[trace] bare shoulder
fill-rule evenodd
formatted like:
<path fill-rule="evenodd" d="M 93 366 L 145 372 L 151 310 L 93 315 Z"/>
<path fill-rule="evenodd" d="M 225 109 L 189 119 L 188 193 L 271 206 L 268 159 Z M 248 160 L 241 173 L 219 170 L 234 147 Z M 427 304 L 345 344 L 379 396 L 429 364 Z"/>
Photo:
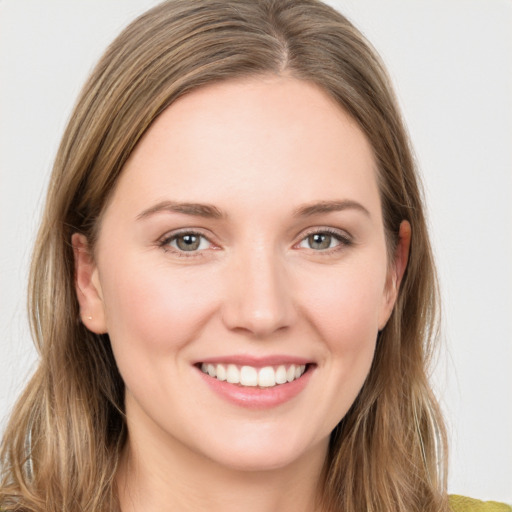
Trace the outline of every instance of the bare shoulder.
<path fill-rule="evenodd" d="M 512 512 L 512 507 L 506 504 L 493 501 L 484 502 L 479 500 L 457 495 L 450 495 L 450 507 L 453 512 Z"/>

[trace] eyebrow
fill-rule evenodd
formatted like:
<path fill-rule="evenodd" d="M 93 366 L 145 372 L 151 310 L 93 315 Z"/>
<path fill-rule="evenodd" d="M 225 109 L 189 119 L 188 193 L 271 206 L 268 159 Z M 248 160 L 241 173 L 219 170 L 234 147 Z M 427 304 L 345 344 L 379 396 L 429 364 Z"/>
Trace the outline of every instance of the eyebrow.
<path fill-rule="evenodd" d="M 367 216 L 371 218 L 370 212 L 361 204 L 352 200 L 343 200 L 339 201 L 322 201 L 316 202 L 299 207 L 294 212 L 294 216 L 299 217 L 307 217 L 319 214 L 341 211 L 350 209 L 354 209 L 363 213 Z"/>
<path fill-rule="evenodd" d="M 143 219 L 155 214 L 163 212 L 176 213 L 206 218 L 219 219 L 223 219 L 227 217 L 225 213 L 214 205 L 201 203 L 177 202 L 168 200 L 160 202 L 137 215 L 137 220 Z M 350 209 L 355 209 L 365 214 L 366 216 L 371 217 L 369 211 L 361 204 L 352 200 L 342 200 L 338 201 L 319 201 L 304 205 L 294 210 L 293 217 L 307 217 L 319 214 L 342 211 Z"/>
<path fill-rule="evenodd" d="M 209 204 L 167 201 L 163 201 L 143 211 L 136 217 L 138 221 L 154 214 L 163 212 L 176 213 L 206 218 L 218 219 L 225 218 L 225 214 L 215 206 Z"/>

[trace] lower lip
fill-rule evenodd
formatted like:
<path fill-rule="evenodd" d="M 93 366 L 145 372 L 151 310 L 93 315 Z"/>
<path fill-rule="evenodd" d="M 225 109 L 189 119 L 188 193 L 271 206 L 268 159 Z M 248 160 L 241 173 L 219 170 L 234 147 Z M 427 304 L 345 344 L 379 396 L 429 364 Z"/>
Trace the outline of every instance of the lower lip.
<path fill-rule="evenodd" d="M 309 381 L 314 370 L 314 367 L 308 367 L 306 372 L 299 378 L 289 383 L 282 384 L 267 388 L 251 387 L 246 387 L 222 381 L 210 376 L 199 369 L 197 370 L 202 378 L 209 388 L 226 400 L 238 406 L 253 409 L 264 409 L 276 407 L 289 401 L 299 394 L 305 388 Z"/>

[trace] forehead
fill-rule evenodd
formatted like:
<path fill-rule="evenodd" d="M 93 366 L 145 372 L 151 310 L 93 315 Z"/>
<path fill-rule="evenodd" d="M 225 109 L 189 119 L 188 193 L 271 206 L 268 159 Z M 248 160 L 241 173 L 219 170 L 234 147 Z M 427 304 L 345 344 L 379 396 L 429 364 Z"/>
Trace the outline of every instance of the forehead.
<path fill-rule="evenodd" d="M 131 204 L 143 207 L 147 202 L 163 200 L 214 202 L 218 198 L 236 205 L 239 198 L 243 198 L 245 207 L 257 209 L 269 204 L 280 205 L 284 195 L 299 203 L 318 200 L 361 199 L 364 195 L 379 202 L 374 158 L 369 143 L 357 124 L 327 94 L 314 84 L 288 77 L 265 76 L 217 83 L 194 91 L 176 101 L 159 116 L 138 144 L 125 166 L 114 194 L 114 201 L 129 195 Z"/>

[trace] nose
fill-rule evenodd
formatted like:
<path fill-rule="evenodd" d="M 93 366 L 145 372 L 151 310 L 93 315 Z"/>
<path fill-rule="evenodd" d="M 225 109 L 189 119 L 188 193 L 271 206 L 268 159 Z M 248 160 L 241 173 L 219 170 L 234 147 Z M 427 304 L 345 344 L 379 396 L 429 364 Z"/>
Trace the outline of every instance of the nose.
<path fill-rule="evenodd" d="M 250 250 L 248 254 L 235 258 L 229 268 L 228 284 L 223 305 L 222 318 L 228 329 L 247 333 L 256 338 L 264 338 L 290 327 L 296 319 L 292 287 L 286 271 L 286 264 L 269 251 L 259 250 Z"/>

